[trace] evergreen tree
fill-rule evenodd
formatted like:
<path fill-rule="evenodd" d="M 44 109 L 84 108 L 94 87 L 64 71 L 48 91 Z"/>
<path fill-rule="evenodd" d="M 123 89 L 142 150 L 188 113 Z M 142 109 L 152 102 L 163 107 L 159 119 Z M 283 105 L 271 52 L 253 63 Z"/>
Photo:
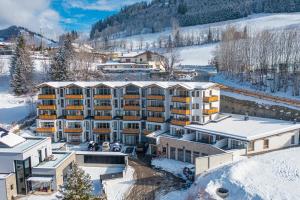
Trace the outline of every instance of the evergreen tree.
<path fill-rule="evenodd" d="M 62 46 L 60 46 L 58 51 L 52 59 L 52 61 L 49 72 L 50 76 L 51 81 L 64 81 L 71 80 L 71 76 L 70 71 L 71 63 L 74 56 L 74 51 L 72 45 L 72 37 L 68 34 L 65 38 L 63 42 Z"/>
<path fill-rule="evenodd" d="M 207 38 L 207 43 L 209 43 L 213 42 L 213 38 L 211 28 L 209 27 Z"/>
<path fill-rule="evenodd" d="M 26 43 L 24 38 L 22 37 L 24 36 L 19 36 L 17 42 L 17 44 L 15 52 L 11 60 L 10 73 L 11 79 L 10 84 L 14 93 L 17 95 L 20 95 L 25 94 L 31 91 L 33 84 L 33 65 L 32 60 L 31 60 L 29 51 L 26 47 Z"/>
<path fill-rule="evenodd" d="M 92 183 L 90 175 L 86 174 L 83 170 L 79 168 L 77 164 L 74 164 L 71 170 L 69 171 L 66 182 L 63 187 L 63 192 L 62 192 L 64 200 L 88 200 L 93 199 L 92 194 Z"/>

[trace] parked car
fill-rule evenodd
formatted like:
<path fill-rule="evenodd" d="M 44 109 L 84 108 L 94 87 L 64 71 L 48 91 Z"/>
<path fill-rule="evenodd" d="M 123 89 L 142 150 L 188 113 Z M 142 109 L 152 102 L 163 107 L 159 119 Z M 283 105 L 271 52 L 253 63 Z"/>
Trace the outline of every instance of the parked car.
<path fill-rule="evenodd" d="M 192 181 L 194 180 L 195 172 L 195 167 L 193 166 L 186 166 L 185 168 L 184 166 L 183 173 L 186 177 L 188 180 Z"/>
<path fill-rule="evenodd" d="M 106 151 L 104 152 L 110 151 L 110 143 L 108 142 L 103 142 L 102 145 L 102 151 Z"/>
<path fill-rule="evenodd" d="M 119 143 L 117 142 L 110 145 L 110 147 L 111 151 L 118 152 L 120 152 L 122 148 L 122 145 Z"/>
<path fill-rule="evenodd" d="M 90 141 L 88 146 L 88 150 L 93 151 L 98 151 L 99 149 L 99 144 L 94 142 L 95 141 Z"/>

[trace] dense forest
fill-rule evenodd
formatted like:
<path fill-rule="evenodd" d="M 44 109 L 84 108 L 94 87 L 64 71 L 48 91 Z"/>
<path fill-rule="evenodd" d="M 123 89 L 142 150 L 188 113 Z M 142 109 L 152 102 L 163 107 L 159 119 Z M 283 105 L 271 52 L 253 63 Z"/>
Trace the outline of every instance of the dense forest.
<path fill-rule="evenodd" d="M 210 23 L 234 19 L 245 17 L 251 14 L 260 13 L 300 12 L 300 5 L 299 0 L 154 0 L 149 3 L 144 2 L 137 3 L 123 8 L 116 14 L 103 20 L 100 20 L 92 26 L 90 33 L 90 38 L 92 39 L 101 37 L 110 39 L 124 36 L 128 36 L 137 34 L 158 32 L 162 31 L 166 28 L 171 26 L 172 21 L 176 20 L 180 26 L 187 26 Z"/>

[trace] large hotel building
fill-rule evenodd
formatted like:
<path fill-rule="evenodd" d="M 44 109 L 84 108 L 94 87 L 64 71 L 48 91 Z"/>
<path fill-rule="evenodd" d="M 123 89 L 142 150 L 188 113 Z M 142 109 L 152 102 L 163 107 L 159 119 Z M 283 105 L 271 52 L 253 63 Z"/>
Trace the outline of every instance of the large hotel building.
<path fill-rule="evenodd" d="M 108 82 L 46 82 L 38 86 L 39 92 L 38 98 L 39 102 L 37 112 L 38 117 L 37 122 L 37 133 L 42 136 L 50 136 L 54 142 L 64 139 L 68 142 L 73 143 L 78 143 L 93 140 L 100 143 L 104 141 L 120 141 L 128 145 L 133 145 L 145 140 L 145 136 L 155 131 L 169 132 L 170 135 L 181 136 L 187 131 L 184 127 L 190 124 L 206 124 L 216 118 L 219 111 L 220 103 L 219 104 L 220 92 L 214 83 L 204 82 L 125 82 L 127 81 L 117 82 L 112 81 Z"/>

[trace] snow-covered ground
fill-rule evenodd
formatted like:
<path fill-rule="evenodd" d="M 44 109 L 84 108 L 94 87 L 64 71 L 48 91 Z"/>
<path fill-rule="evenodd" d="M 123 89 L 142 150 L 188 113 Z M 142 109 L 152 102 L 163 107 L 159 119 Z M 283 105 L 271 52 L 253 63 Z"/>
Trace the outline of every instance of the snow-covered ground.
<path fill-rule="evenodd" d="M 300 199 L 300 192 L 298 188 L 300 187 L 300 161 L 299 159 L 300 147 L 299 147 L 276 151 L 241 160 L 210 171 L 198 178 L 191 188 L 187 190 L 175 191 L 167 194 L 158 199 L 164 200 L 203 199 L 211 199 L 222 200 L 216 193 L 217 188 L 222 187 L 229 190 L 229 196 L 226 200 L 245 199 L 268 200 L 280 200 L 284 199 L 289 200 L 296 199 Z"/>
<path fill-rule="evenodd" d="M 239 81 L 234 79 L 230 80 L 225 77 L 221 74 L 217 74 L 216 76 L 211 77 L 211 81 L 218 83 L 235 88 L 245 89 L 257 92 L 263 93 L 265 92 L 258 90 L 257 90 L 249 83 L 248 82 L 242 83 Z M 278 96 L 281 97 L 293 99 L 300 100 L 300 96 L 292 96 L 292 88 L 289 87 L 287 91 L 287 92 L 280 91 L 273 93 L 271 93 L 268 89 L 265 93 L 266 93 L 273 96 L 278 97 Z"/>
<path fill-rule="evenodd" d="M 240 94 L 231 92 L 223 91 L 221 91 L 221 95 L 232 97 L 236 99 L 243 100 L 251 101 L 256 103 L 260 105 L 267 106 L 272 106 L 274 105 L 281 106 L 293 109 L 298 110 L 300 111 L 300 105 L 298 106 L 299 107 L 290 105 L 283 103 L 275 102 L 270 100 L 266 100 L 253 97 Z"/>
<path fill-rule="evenodd" d="M 158 158 L 156 159 L 152 159 L 151 164 L 152 165 L 156 168 L 158 168 L 165 171 L 169 172 L 181 178 L 184 178 L 185 180 L 185 177 L 183 173 L 183 169 L 186 167 L 193 167 L 194 165 L 184 162 L 182 162 L 165 158 Z"/>
<path fill-rule="evenodd" d="M 122 167 L 82 167 L 84 166 L 80 167 L 82 169 L 88 174 L 91 176 L 91 179 L 93 183 L 93 193 L 95 196 L 99 196 L 102 192 L 103 188 L 102 184 L 100 182 L 100 175 L 111 173 L 113 173 L 122 172 L 124 168 Z"/>
<path fill-rule="evenodd" d="M 242 28 L 246 26 L 250 32 L 266 30 L 300 28 L 300 13 L 282 13 L 278 14 L 258 14 L 247 16 L 249 17 L 233 20 L 231 20 L 208 24 L 185 27 L 180 28 L 183 35 L 189 33 L 189 34 L 193 33 L 195 35 L 200 32 L 208 32 L 208 28 L 221 30 L 226 28 L 228 26 L 234 26 L 238 28 Z M 211 59 L 213 50 L 215 45 L 208 45 L 179 48 L 179 50 L 182 60 L 182 64 L 193 65 L 207 65 Z M 157 42 L 159 38 L 166 39 L 171 33 L 171 29 L 166 29 L 165 31 L 157 33 L 136 35 L 134 36 L 117 39 L 115 40 L 120 41 L 127 41 L 128 45 L 132 42 L 135 49 L 137 50 L 142 37 L 144 44 L 148 43 L 150 46 L 153 42 Z"/>
<path fill-rule="evenodd" d="M 121 200 L 125 199 L 126 193 L 127 195 L 130 189 L 133 185 L 135 181 L 133 176 L 134 172 L 134 170 L 132 167 L 128 166 L 124 174 L 123 178 L 114 179 L 105 181 L 103 181 L 103 183 L 107 197 L 107 200 Z"/>
<path fill-rule="evenodd" d="M 11 94 L 9 90 L 9 77 L 5 75 L 0 75 L 0 126 L 2 126 L 8 128 L 12 124 L 26 117 L 32 110 L 32 106 L 30 105 L 31 99 L 30 97 L 17 97 Z"/>

